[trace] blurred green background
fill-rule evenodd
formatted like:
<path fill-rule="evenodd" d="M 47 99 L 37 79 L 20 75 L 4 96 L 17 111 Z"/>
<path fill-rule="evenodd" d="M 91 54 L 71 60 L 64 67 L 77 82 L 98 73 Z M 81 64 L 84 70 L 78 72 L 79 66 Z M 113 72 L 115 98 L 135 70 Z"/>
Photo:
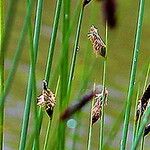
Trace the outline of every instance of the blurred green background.
<path fill-rule="evenodd" d="M 116 0 L 117 6 L 117 24 L 115 28 L 108 31 L 108 59 L 106 84 L 109 91 L 108 105 L 105 108 L 106 113 L 105 122 L 105 142 L 109 135 L 111 128 L 119 116 L 123 108 L 125 103 L 129 79 L 132 55 L 134 44 L 134 40 L 136 28 L 138 5 L 138 0 L 134 1 L 124 0 Z M 5 126 L 4 130 L 5 136 L 5 150 L 16 150 L 18 147 L 20 136 L 21 126 L 25 100 L 25 96 L 28 78 L 29 68 L 29 41 L 27 35 L 24 42 L 23 52 L 12 87 L 6 99 L 5 116 Z M 77 57 L 77 61 L 71 97 L 71 100 L 76 98 L 80 89 L 84 64 L 85 57 L 88 56 L 88 62 L 86 62 L 87 70 L 94 61 L 94 65 L 91 72 L 88 84 L 88 88 L 91 88 L 94 82 L 97 84 L 102 84 L 102 58 L 98 57 L 96 58 L 93 52 L 91 44 L 87 38 L 87 34 L 91 25 L 95 25 L 97 27 L 100 34 L 104 40 L 105 34 L 105 25 L 103 19 L 101 2 L 93 0 L 85 9 L 79 44 L 79 51 Z M 40 94 L 42 81 L 44 77 L 46 60 L 53 20 L 54 11 L 56 2 L 53 0 L 44 0 L 44 6 L 43 10 L 41 31 L 40 38 L 38 60 L 36 69 L 36 73 L 38 94 Z M 26 0 L 16 0 L 14 7 L 14 12 L 12 13 L 13 19 L 9 25 L 10 27 L 6 54 L 5 57 L 5 62 L 6 78 L 12 63 L 12 61 L 23 23 L 26 9 Z M 141 46 L 140 51 L 136 87 L 139 82 L 141 87 L 140 95 L 141 95 L 145 79 L 145 75 L 148 64 L 150 61 L 150 52 L 149 43 L 150 29 L 149 31 L 150 23 L 149 15 L 150 13 L 150 1 L 147 0 L 145 6 L 145 10 L 142 34 Z M 56 82 L 58 75 L 57 66 L 61 50 L 62 32 L 62 13 L 58 32 L 54 56 L 50 88 L 55 92 Z M 84 109 L 82 110 L 83 114 L 81 120 L 80 129 L 78 133 L 78 141 L 76 145 L 76 149 L 86 149 L 87 134 L 88 126 L 90 104 Z M 112 139 L 112 143 L 105 149 L 114 150 L 119 149 L 119 146 L 121 137 L 122 125 L 118 128 L 118 132 L 114 139 Z M 92 150 L 96 150 L 98 146 L 98 123 L 93 126 Z M 66 149 L 70 149 L 72 142 L 70 137 L 72 136 L 74 130 L 68 128 L 66 145 Z M 70 38 L 70 43 L 69 52 L 71 57 L 74 41 L 77 20 Z M 77 0 L 71 0 L 71 13 L 70 20 L 74 17 L 74 11 L 77 4 Z M 131 143 L 133 126 L 132 122 L 129 127 L 128 150 Z M 45 136 L 45 128 L 48 120 L 47 115 L 45 115 L 41 136 Z M 5 16 L 7 16 L 8 6 L 11 0 L 5 0 Z M 146 138 L 145 150 L 149 150 L 149 135 Z M 35 6 L 32 11 L 32 25 L 34 25 Z M 134 113 L 132 110 L 131 115 L 131 122 L 134 120 Z M 29 135 L 32 129 L 32 124 L 30 121 Z M 43 143 L 42 137 L 40 142 Z M 32 112 L 31 114 L 31 121 L 32 119 Z"/>

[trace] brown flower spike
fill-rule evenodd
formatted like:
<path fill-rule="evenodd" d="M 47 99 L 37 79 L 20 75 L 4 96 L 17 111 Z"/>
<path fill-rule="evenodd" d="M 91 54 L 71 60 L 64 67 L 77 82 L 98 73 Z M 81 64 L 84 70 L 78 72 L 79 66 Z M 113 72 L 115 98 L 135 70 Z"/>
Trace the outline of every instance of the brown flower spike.
<path fill-rule="evenodd" d="M 93 49 L 97 56 L 98 54 L 101 55 L 102 57 L 106 57 L 106 46 L 104 42 L 98 33 L 98 30 L 92 25 L 88 34 L 88 37 L 90 41 L 91 41 L 93 45 Z"/>
<path fill-rule="evenodd" d="M 101 113 L 102 109 L 102 100 L 104 100 L 104 102 L 105 105 L 107 105 L 107 102 L 108 92 L 105 88 L 104 95 L 104 99 L 103 98 L 103 91 L 101 91 L 101 93 L 95 95 L 94 100 L 96 101 L 92 109 L 92 125 L 98 121 L 100 119 L 101 115 L 102 111 Z"/>
<path fill-rule="evenodd" d="M 51 92 L 49 88 L 48 90 L 47 83 L 44 79 L 43 81 L 43 87 L 42 94 L 37 97 L 38 102 L 37 103 L 38 106 L 44 107 L 46 111 L 50 118 L 52 118 L 53 110 L 55 106 L 56 103 L 55 96 L 52 92 L 52 90 Z"/>
<path fill-rule="evenodd" d="M 141 115 L 142 116 L 145 111 L 150 105 L 150 83 L 149 85 L 145 91 L 141 99 L 139 100 L 137 108 L 136 117 L 136 123 Z"/>

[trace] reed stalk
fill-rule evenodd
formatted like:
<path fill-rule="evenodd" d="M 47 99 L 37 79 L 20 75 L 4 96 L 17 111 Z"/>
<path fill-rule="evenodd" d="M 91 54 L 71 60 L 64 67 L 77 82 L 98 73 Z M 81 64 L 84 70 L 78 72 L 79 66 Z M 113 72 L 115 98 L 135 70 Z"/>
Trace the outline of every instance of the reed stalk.
<path fill-rule="evenodd" d="M 44 77 L 47 82 L 48 84 L 49 82 L 50 77 L 51 73 L 51 70 L 53 58 L 54 51 L 56 38 L 58 27 L 60 15 L 61 10 L 62 0 L 57 0 L 56 5 L 54 19 L 52 30 L 50 44 L 49 43 L 48 55 L 46 64 L 45 77 Z M 39 134 L 40 132 L 41 127 L 43 116 L 42 109 L 40 107 L 39 112 Z"/>
<path fill-rule="evenodd" d="M 49 120 L 47 129 L 45 138 L 44 142 L 45 140 L 44 145 L 44 146 L 43 150 L 46 150 L 48 146 L 48 143 L 50 135 L 51 123 L 52 120 Z M 59 85 L 60 81 L 60 77 L 59 76 L 57 83 L 55 92 L 55 96 L 57 96 Z"/>
<path fill-rule="evenodd" d="M 40 28 L 41 24 L 42 8 L 43 4 L 43 0 L 38 0 L 37 7 L 35 23 L 34 29 L 33 42 L 33 50 L 32 48 L 30 49 L 31 53 L 31 59 L 29 75 L 28 82 L 27 91 L 26 95 L 25 106 L 23 120 L 21 134 L 19 149 L 20 150 L 25 149 L 27 134 L 29 119 L 30 111 L 32 96 L 33 88 L 35 84 L 35 66 L 37 59 L 38 48 L 39 42 Z M 37 147 L 35 148 L 39 149 L 39 144 L 36 142 Z M 38 140 L 38 137 L 35 139 Z M 30 21 L 29 24 L 30 26 Z M 30 3 L 29 1 L 28 3 Z"/>
<path fill-rule="evenodd" d="M 135 140 L 133 144 L 132 145 L 131 150 L 136 150 L 136 149 L 141 138 L 143 134 L 143 132 L 145 128 L 145 127 L 147 124 L 149 120 L 150 114 L 150 106 L 145 112 L 144 116 L 142 118 L 140 127 L 136 137 L 135 136 Z"/>
<path fill-rule="evenodd" d="M 26 15 L 24 21 L 23 27 L 21 32 L 20 35 L 17 46 L 14 56 L 12 63 L 12 65 L 8 75 L 8 77 L 5 83 L 5 89 L 3 93 L 0 97 L 0 107 L 4 105 L 5 100 L 6 96 L 8 93 L 11 87 L 12 83 L 13 80 L 17 69 L 18 65 L 22 52 L 23 48 L 22 48 L 26 33 L 28 26 L 29 21 L 31 12 L 32 3 L 31 1 L 27 7 Z"/>
<path fill-rule="evenodd" d="M 90 115 L 89 128 L 88 133 L 88 137 L 87 150 L 91 150 L 91 146 L 92 132 L 92 109 L 94 105 L 94 98 L 91 102 L 91 108 Z M 95 89 L 95 83 L 94 85 L 94 91 Z"/>
<path fill-rule="evenodd" d="M 108 43 L 108 29 L 107 20 L 106 22 L 105 32 L 105 36 L 106 50 L 106 58 L 104 59 L 103 68 L 103 77 L 102 81 L 103 87 L 103 94 L 104 95 L 105 87 L 106 83 L 106 71 L 107 61 L 107 57 Z M 103 97 L 102 102 L 102 111 L 100 123 L 100 128 L 99 143 L 99 150 L 102 150 L 103 149 L 103 145 L 104 131 L 104 120 L 105 122 L 104 117 L 104 96 Z"/>
<path fill-rule="evenodd" d="M 137 27 L 135 40 L 134 51 L 131 70 L 130 76 L 130 80 L 128 89 L 128 93 L 126 103 L 126 110 L 125 112 L 124 123 L 122 137 L 121 143 L 120 150 L 124 150 L 126 149 L 126 145 L 128 130 L 129 121 L 130 117 L 131 105 L 132 97 L 134 89 L 135 81 L 136 72 L 137 68 L 137 64 L 139 51 L 141 38 L 142 28 L 143 19 L 144 11 L 144 4 L 145 0 L 140 0 L 139 6 L 138 17 Z"/>
<path fill-rule="evenodd" d="M 4 26 L 5 28 L 4 23 L 4 0 L 1 0 L 0 3 L 0 95 L 3 95 L 4 89 L 4 49 L 2 47 L 4 40 Z M 4 136 L 3 137 L 4 132 L 3 134 L 4 124 L 4 104 L 0 106 L 0 150 L 4 149 L 3 148 L 3 142 Z"/>

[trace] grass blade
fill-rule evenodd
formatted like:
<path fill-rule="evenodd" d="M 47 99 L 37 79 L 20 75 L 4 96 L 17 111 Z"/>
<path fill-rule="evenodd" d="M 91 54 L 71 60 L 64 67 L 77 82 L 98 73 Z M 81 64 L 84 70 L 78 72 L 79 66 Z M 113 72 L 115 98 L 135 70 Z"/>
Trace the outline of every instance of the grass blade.
<path fill-rule="evenodd" d="M 43 141 L 45 141 L 43 150 L 46 150 L 47 148 L 50 135 L 51 121 L 53 120 L 49 120 L 47 129 L 46 134 L 45 140 Z M 57 83 L 56 89 L 55 92 L 55 96 L 57 96 L 59 86 L 60 78 L 59 76 Z"/>
<path fill-rule="evenodd" d="M 138 56 L 140 45 L 141 35 L 142 31 L 142 27 L 144 11 L 144 4 L 145 0 L 140 0 L 139 9 L 138 20 L 136 34 L 135 40 L 134 51 L 132 63 L 132 65 L 130 77 L 130 81 L 129 85 L 127 98 L 126 103 L 126 109 L 125 113 L 124 122 L 122 138 L 120 149 L 123 150 L 126 148 L 126 144 L 128 131 L 129 120 L 130 116 L 131 104 L 132 97 L 134 89 L 135 79 L 137 67 Z"/>
<path fill-rule="evenodd" d="M 5 88 L 3 93 L 0 97 L 0 107 L 4 105 L 6 95 L 7 95 L 11 87 L 12 82 L 17 69 L 18 63 L 19 63 L 19 59 L 22 53 L 22 48 L 25 36 L 29 21 L 31 12 L 31 2 L 30 5 L 28 5 L 25 18 L 24 21 L 23 27 L 21 32 L 20 37 L 18 41 L 18 43 L 15 54 L 14 53 L 14 58 L 13 60 L 11 69 L 8 75 L 8 77 L 5 84 Z"/>
<path fill-rule="evenodd" d="M 36 17 L 33 40 L 33 52 L 31 48 L 31 58 L 32 56 L 31 60 L 29 76 L 28 83 L 27 91 L 26 96 L 26 100 L 24 113 L 22 127 L 20 142 L 19 149 L 21 150 L 25 148 L 27 134 L 28 126 L 30 111 L 32 95 L 32 89 L 34 84 L 35 84 L 34 80 L 35 72 L 35 66 L 37 58 L 38 47 L 40 31 L 41 19 L 42 14 L 42 10 L 43 0 L 38 0 L 37 7 Z"/>
<path fill-rule="evenodd" d="M 4 23 L 4 1 L 2 0 L 0 2 L 0 15 L 1 13 L 0 18 L 0 95 L 3 95 L 4 89 L 4 50 L 2 46 L 4 41 L 4 26 L 5 28 Z M 1 107 L 0 105 L 0 150 L 4 149 L 3 148 L 3 133 L 4 117 L 4 103 Z"/>
<path fill-rule="evenodd" d="M 106 34 L 105 38 L 106 48 L 106 57 L 104 61 L 103 68 L 103 80 L 102 78 L 103 82 L 102 80 L 103 87 L 103 89 L 104 87 L 103 92 L 105 91 L 106 79 L 106 72 L 107 60 L 107 56 L 108 42 L 108 29 L 107 20 L 106 23 L 106 29 L 105 34 Z M 100 133 L 99 137 L 100 135 L 99 140 L 100 138 L 99 145 L 99 150 L 102 150 L 103 148 L 103 144 L 104 130 L 104 99 L 103 97 L 102 104 L 102 112 L 100 122 Z"/>

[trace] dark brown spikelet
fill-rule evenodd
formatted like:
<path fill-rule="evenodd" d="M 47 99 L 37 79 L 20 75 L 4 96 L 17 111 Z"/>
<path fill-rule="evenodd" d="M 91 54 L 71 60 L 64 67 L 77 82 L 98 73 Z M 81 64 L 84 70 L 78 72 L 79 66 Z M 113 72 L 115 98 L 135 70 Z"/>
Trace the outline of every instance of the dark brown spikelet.
<path fill-rule="evenodd" d="M 65 120 L 67 119 L 76 112 L 80 110 L 82 108 L 91 100 L 95 97 L 98 97 L 102 90 L 103 90 L 101 86 L 96 86 L 95 90 L 91 90 L 87 93 L 83 95 L 80 99 L 76 100 L 77 103 L 74 104 L 70 106 L 61 114 L 60 118 L 61 120 Z"/>
<path fill-rule="evenodd" d="M 145 111 L 150 105 L 150 84 L 149 84 L 141 99 L 139 100 L 137 108 L 136 117 L 136 123 L 141 115 L 142 116 Z"/>
<path fill-rule="evenodd" d="M 98 30 L 92 25 L 88 34 L 88 37 L 91 42 L 92 42 L 94 53 L 96 53 L 96 55 L 101 55 L 102 57 L 106 57 L 106 46 L 104 42 L 98 33 Z"/>
<path fill-rule="evenodd" d="M 55 106 L 56 103 L 55 96 L 52 92 L 52 90 L 51 92 L 49 88 L 48 90 L 47 83 L 44 79 L 43 81 L 43 87 L 42 94 L 37 97 L 37 102 L 38 100 L 37 105 L 43 107 L 44 107 L 44 108 L 49 116 L 51 118 L 52 118 L 53 110 Z"/>
<path fill-rule="evenodd" d="M 150 131 L 150 124 L 148 124 L 145 128 L 144 132 L 144 136 L 146 136 Z"/>
<path fill-rule="evenodd" d="M 91 0 L 84 0 L 83 3 L 83 7 L 90 3 Z"/>
<path fill-rule="evenodd" d="M 103 10 L 105 22 L 107 21 L 109 27 L 112 28 L 116 26 L 116 21 L 117 23 L 116 19 L 117 21 L 116 16 L 116 1 L 114 0 L 104 0 L 103 3 Z"/>
<path fill-rule="evenodd" d="M 105 106 L 107 103 L 108 92 L 105 88 L 104 94 L 103 96 L 103 92 L 99 93 L 95 95 L 94 100 L 96 101 L 92 109 L 92 125 L 98 121 L 100 119 L 101 115 L 102 111 L 101 113 L 102 109 L 102 100 L 104 100 L 104 104 Z M 104 99 L 103 98 L 104 95 Z"/>

